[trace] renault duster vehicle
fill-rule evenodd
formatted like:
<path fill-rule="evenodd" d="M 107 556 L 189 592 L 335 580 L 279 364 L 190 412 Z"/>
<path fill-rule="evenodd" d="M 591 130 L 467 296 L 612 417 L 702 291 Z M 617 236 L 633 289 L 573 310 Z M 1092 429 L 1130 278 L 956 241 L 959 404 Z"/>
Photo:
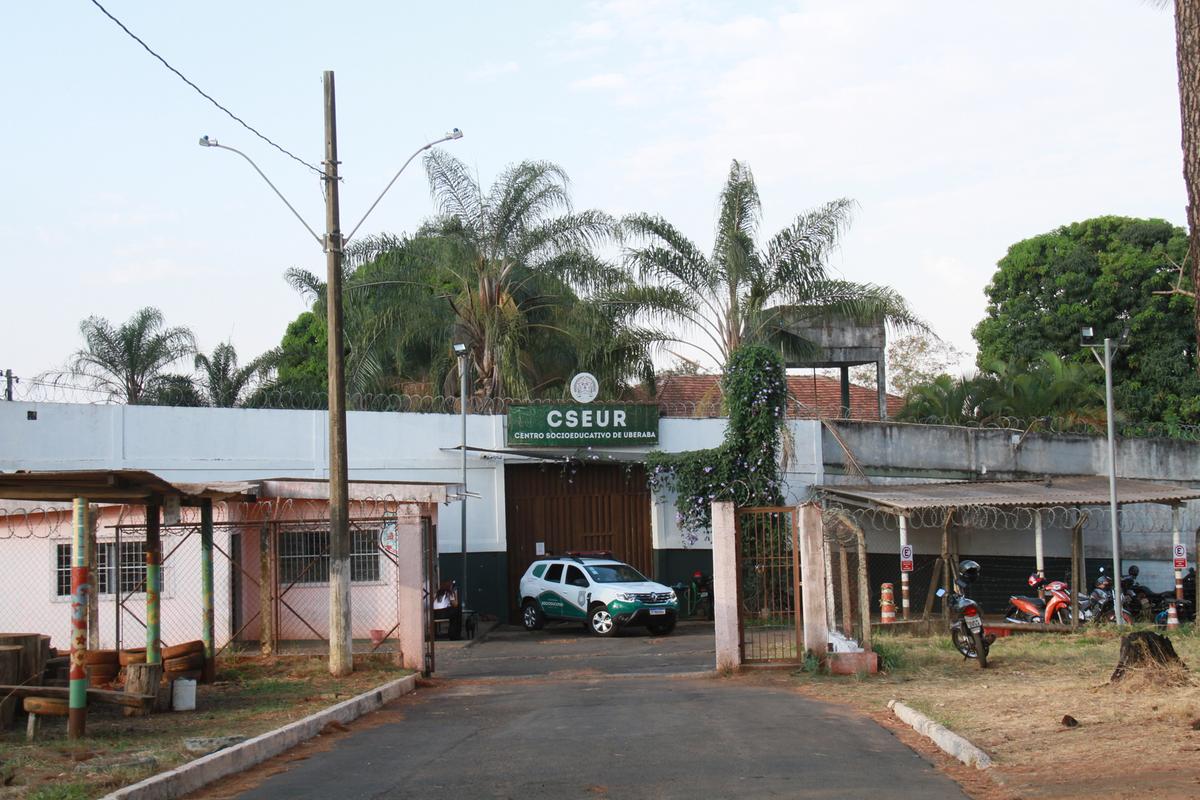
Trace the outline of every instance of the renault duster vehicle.
<path fill-rule="evenodd" d="M 678 602 L 674 591 L 668 587 L 648 580 L 632 567 L 609 557 L 567 556 L 546 556 L 534 561 L 522 577 L 519 586 L 522 621 L 528 631 L 540 630 L 547 620 L 563 620 L 583 622 L 588 631 L 599 636 L 612 636 L 624 626 L 644 626 L 654 635 L 668 635 L 675 627 L 678 610 Z"/>

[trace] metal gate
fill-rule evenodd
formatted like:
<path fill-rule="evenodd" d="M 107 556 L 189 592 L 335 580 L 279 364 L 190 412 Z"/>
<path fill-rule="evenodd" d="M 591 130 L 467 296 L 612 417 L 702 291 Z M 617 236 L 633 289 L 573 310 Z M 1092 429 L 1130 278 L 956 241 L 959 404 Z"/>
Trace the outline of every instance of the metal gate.
<path fill-rule="evenodd" d="M 436 528 L 428 517 L 421 517 L 421 530 L 423 565 L 422 601 L 423 605 L 423 675 L 428 678 L 435 672 L 435 643 L 436 627 L 434 619 L 434 602 L 440 579 L 438 568 L 438 556 Z"/>
<path fill-rule="evenodd" d="M 792 663 L 802 660 L 803 650 L 801 584 L 800 560 L 798 545 L 798 513 L 791 507 L 758 507 L 739 509 L 736 516 L 737 551 L 738 557 L 737 580 L 741 663 L 747 664 L 779 662 Z"/>

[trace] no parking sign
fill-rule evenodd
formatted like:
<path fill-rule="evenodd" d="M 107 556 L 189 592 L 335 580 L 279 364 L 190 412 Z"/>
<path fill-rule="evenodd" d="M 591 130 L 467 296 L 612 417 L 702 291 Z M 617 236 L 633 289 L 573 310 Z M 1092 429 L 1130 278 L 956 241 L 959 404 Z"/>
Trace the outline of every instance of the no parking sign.
<path fill-rule="evenodd" d="M 910 573 L 914 570 L 913 559 L 913 547 L 910 545 L 903 545 L 901 548 L 901 571 L 904 573 Z"/>
<path fill-rule="evenodd" d="M 1174 563 L 1173 568 L 1176 570 L 1183 570 L 1187 568 L 1187 558 L 1186 545 L 1182 544 L 1174 545 Z"/>

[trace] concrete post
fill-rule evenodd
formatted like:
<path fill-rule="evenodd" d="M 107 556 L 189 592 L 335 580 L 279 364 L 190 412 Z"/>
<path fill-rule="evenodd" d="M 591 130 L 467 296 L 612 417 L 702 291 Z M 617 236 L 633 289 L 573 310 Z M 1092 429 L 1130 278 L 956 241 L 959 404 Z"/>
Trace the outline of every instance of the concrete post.
<path fill-rule="evenodd" d="M 901 571 L 901 600 L 902 618 L 907 622 L 910 618 L 910 606 L 909 573 Z M 901 549 L 908 544 L 907 529 L 908 520 L 906 515 L 900 515 L 899 520 L 899 537 Z"/>
<path fill-rule="evenodd" d="M 1041 578 L 1045 578 L 1044 553 L 1044 537 L 1042 516 L 1039 509 L 1034 511 L 1035 517 L 1035 565 L 1038 576 Z M 1038 596 L 1043 599 L 1045 595 L 1043 587 L 1039 586 L 1038 591 Z"/>
<path fill-rule="evenodd" d="M 1174 556 L 1174 550 L 1181 542 L 1181 506 L 1177 505 L 1172 506 L 1172 561 Z M 1181 569 L 1174 570 L 1175 586 L 1175 596 L 1178 601 L 1184 599 L 1183 579 L 1184 573 Z"/>
<path fill-rule="evenodd" d="M 739 622 L 738 617 L 736 512 L 733 502 L 713 502 L 712 507 L 713 583 L 715 630 L 716 666 L 718 670 L 737 669 L 741 663 Z"/>
<path fill-rule="evenodd" d="M 212 501 L 204 498 L 201 502 L 201 580 L 202 602 L 202 638 L 204 645 L 204 681 L 211 682 L 215 676 L 215 657 L 214 570 L 213 558 L 214 544 L 214 533 Z"/>
<path fill-rule="evenodd" d="M 146 664 L 161 664 L 160 612 L 161 572 L 162 555 L 160 523 L 160 504 L 156 500 L 146 503 L 146 544 L 145 559 L 146 569 L 145 580 L 146 602 Z"/>
<path fill-rule="evenodd" d="M 397 573 L 398 637 L 400 649 L 400 666 L 419 671 L 424 669 L 424 637 L 426 620 L 423 605 L 422 592 L 425 579 L 420 515 L 400 512 L 397 516 Z"/>
<path fill-rule="evenodd" d="M 70 609 L 71 623 L 68 710 L 68 738 L 77 739 L 85 736 L 87 711 L 87 678 L 85 666 L 87 643 L 87 611 L 92 594 L 87 563 L 88 504 L 86 498 L 75 498 L 73 502 L 73 533 L 71 553 L 71 582 L 72 600 Z"/>
<path fill-rule="evenodd" d="M 797 508 L 799 519 L 799 537 L 802 583 L 804 647 L 818 658 L 824 660 L 828 650 L 829 637 L 826 587 L 829 581 L 824 554 L 824 539 L 820 504 L 808 503 Z"/>

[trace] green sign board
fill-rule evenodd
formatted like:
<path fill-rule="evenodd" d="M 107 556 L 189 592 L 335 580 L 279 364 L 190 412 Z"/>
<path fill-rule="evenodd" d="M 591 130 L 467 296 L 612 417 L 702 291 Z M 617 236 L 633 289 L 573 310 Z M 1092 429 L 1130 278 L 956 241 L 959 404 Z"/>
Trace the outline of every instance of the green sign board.
<path fill-rule="evenodd" d="M 656 445 L 658 441 L 659 408 L 652 404 L 548 404 L 511 406 L 507 418 L 507 446 L 567 447 L 596 446 L 633 446 Z"/>

